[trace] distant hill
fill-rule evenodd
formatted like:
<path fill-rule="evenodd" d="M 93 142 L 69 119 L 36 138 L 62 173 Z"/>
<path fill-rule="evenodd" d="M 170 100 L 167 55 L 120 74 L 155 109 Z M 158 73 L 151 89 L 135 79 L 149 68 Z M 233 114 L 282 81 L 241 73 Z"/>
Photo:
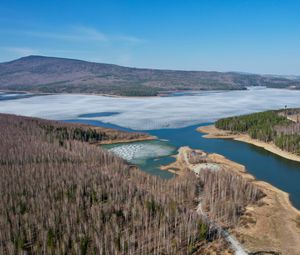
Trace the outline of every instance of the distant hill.
<path fill-rule="evenodd" d="M 78 60 L 60 58 L 39 56 L 28 56 L 10 62 L 0 63 L 0 89 L 5 90 L 25 91 L 51 93 L 100 93 L 116 95 L 135 96 L 153 96 L 167 91 L 198 90 L 235 90 L 244 89 L 248 86 L 261 86 L 300 89 L 300 80 L 268 76 L 230 72 L 224 73 L 220 72 L 164 70 L 135 68 L 125 67 L 116 65 L 90 62 Z"/>

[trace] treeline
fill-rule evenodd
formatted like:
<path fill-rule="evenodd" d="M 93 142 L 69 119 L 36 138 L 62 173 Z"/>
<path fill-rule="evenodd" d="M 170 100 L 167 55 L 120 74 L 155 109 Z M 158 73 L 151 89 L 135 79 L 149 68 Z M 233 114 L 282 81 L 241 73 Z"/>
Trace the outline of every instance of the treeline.
<path fill-rule="evenodd" d="M 275 111 L 266 111 L 264 112 L 254 113 L 252 114 L 232 117 L 221 119 L 216 122 L 215 126 L 220 129 L 229 130 L 235 132 L 246 132 L 253 138 L 261 140 L 267 142 L 271 141 L 275 134 L 275 132 L 273 129 L 274 126 L 279 125 L 289 124 L 290 122 L 285 116 L 281 116 Z"/>
<path fill-rule="evenodd" d="M 287 115 L 298 113 L 300 109 L 285 109 L 287 110 L 272 111 L 268 111 L 246 115 L 221 119 L 216 122 L 215 125 L 218 129 L 229 130 L 233 132 L 237 132 L 248 133 L 251 138 L 258 139 L 265 142 L 274 142 L 275 145 L 284 150 L 300 155 L 300 123 L 296 123 L 292 121 L 287 119 Z"/>
<path fill-rule="evenodd" d="M 39 123 L 46 135 L 53 136 L 61 141 L 68 140 L 75 140 L 85 142 L 93 143 L 109 141 L 113 142 L 119 140 L 130 140 L 146 138 L 150 137 L 146 133 L 132 132 L 118 131 L 110 129 L 99 127 L 93 127 L 86 125 L 67 124 L 63 125 L 58 125 L 41 122 L 43 123 Z"/>
<path fill-rule="evenodd" d="M 147 138 L 150 136 L 146 133 L 134 132 L 129 132 L 117 130 L 101 127 L 96 127 L 88 125 L 82 124 L 60 122 L 56 121 L 51 121 L 42 119 L 10 115 L 6 115 L 0 114 L 0 120 L 3 125 L 13 125 L 22 128 L 22 127 L 27 128 L 26 126 L 30 125 L 39 127 L 33 131 L 32 135 L 37 135 L 45 137 L 49 140 L 49 139 L 62 141 L 69 140 L 75 140 L 85 142 L 93 143 L 109 141 L 113 142 L 116 140 L 132 140 L 142 138 Z"/>
<path fill-rule="evenodd" d="M 143 254 L 192 254 L 202 249 L 209 239 L 213 238 L 213 233 L 195 211 L 198 181 L 191 175 L 169 180 L 164 180 L 144 173 L 135 168 L 131 168 L 121 159 L 97 147 L 83 142 L 98 139 L 97 135 L 77 132 L 78 125 L 68 124 L 8 115 L 0 115 L 0 227 L 0 254 Z M 216 253 L 222 255 L 222 246 Z M 90 130 L 85 125 L 81 130 Z"/>
<path fill-rule="evenodd" d="M 166 90 L 163 88 L 152 86 L 148 86 L 134 85 L 135 81 L 131 81 L 130 84 L 113 84 L 99 86 L 99 84 L 87 84 L 84 86 L 78 86 L 78 84 L 72 85 L 65 82 L 60 82 L 48 84 L 32 86 L 33 85 L 23 86 L 14 86 L 10 89 L 15 90 L 23 90 L 36 92 L 49 93 L 89 93 L 94 94 L 96 93 L 101 94 L 105 94 L 123 96 L 157 96 L 160 92 Z"/>

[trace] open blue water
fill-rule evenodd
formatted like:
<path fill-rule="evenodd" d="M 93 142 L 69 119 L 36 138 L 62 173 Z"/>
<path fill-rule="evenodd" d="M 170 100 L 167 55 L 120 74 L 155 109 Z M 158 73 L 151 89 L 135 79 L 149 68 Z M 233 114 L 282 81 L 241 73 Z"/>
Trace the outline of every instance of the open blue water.
<path fill-rule="evenodd" d="M 210 139 L 202 138 L 203 134 L 196 131 L 196 129 L 199 125 L 183 128 L 177 129 L 168 129 L 149 131 L 152 135 L 155 135 L 162 139 L 168 139 L 171 145 L 178 147 L 187 145 L 193 148 L 201 149 L 211 153 L 213 152 L 221 154 L 230 159 L 246 166 L 248 172 L 255 176 L 257 179 L 265 181 L 284 191 L 288 192 L 290 194 L 290 198 L 294 206 L 300 209 L 300 163 L 289 160 L 283 158 L 256 146 L 237 141 L 225 139 Z"/>
<path fill-rule="evenodd" d="M 98 113 L 94 113 L 82 114 L 77 117 L 81 118 L 88 118 L 99 117 L 110 116 L 119 114 L 119 112 L 96 112 Z"/>
<path fill-rule="evenodd" d="M 255 176 L 257 179 L 265 181 L 290 194 L 290 198 L 293 204 L 296 208 L 300 209 L 300 163 L 285 159 L 253 145 L 228 139 L 210 139 L 202 138 L 203 134 L 196 131 L 196 128 L 202 125 L 207 125 L 211 123 L 206 123 L 182 128 L 153 130 L 145 131 L 146 132 L 156 136 L 160 139 L 166 139 L 170 145 L 176 148 L 183 146 L 189 146 L 196 149 L 201 149 L 207 152 L 213 153 L 213 152 L 221 154 L 230 159 L 246 166 L 248 172 Z M 160 175 L 164 178 L 168 177 L 164 171 L 158 170 L 159 165 L 168 163 L 174 159 L 168 156 L 169 157 L 160 158 L 158 162 L 156 159 L 149 159 L 142 165 L 140 165 L 141 169 L 152 174 Z M 136 131 L 130 129 L 98 121 L 84 120 L 80 120 L 69 120 L 69 122 L 79 122 L 99 126 L 103 126 L 128 131 Z"/>

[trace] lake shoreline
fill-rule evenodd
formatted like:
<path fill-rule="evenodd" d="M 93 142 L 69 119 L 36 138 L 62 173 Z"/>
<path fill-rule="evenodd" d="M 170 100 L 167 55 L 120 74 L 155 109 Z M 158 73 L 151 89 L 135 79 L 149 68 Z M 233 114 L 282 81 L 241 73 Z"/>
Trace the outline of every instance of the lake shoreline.
<path fill-rule="evenodd" d="M 214 153 L 207 153 L 201 150 L 194 150 L 186 146 L 179 148 L 176 161 L 168 165 L 161 167 L 161 170 L 170 171 L 179 176 L 183 176 L 190 171 L 197 173 L 199 166 L 204 163 L 191 163 L 188 156 L 192 153 L 199 153 L 207 158 L 211 163 L 220 165 L 223 170 L 229 172 L 233 172 L 240 176 L 248 182 L 257 186 L 265 195 L 258 202 L 247 206 L 237 225 L 230 229 L 230 233 L 234 235 L 250 252 L 263 251 L 279 251 L 286 255 L 296 255 L 298 250 L 300 250 L 300 211 L 293 206 L 289 198 L 289 194 L 264 181 L 257 180 L 254 176 L 247 171 L 245 166 L 229 159 L 220 154 Z"/>
<path fill-rule="evenodd" d="M 233 91 L 240 91 L 247 90 L 247 88 L 237 88 L 235 89 L 210 89 L 188 90 L 176 90 L 162 91 L 160 92 L 156 95 L 134 96 L 130 96 L 114 94 L 101 93 L 93 92 L 90 93 L 86 92 L 81 93 L 77 92 L 44 92 L 32 90 L 18 90 L 0 89 L 0 92 L 7 93 L 13 93 L 32 94 L 37 96 L 58 95 L 81 95 L 100 96 L 116 98 L 149 98 L 170 97 L 175 93 L 181 93 L 202 92 L 207 92 L 211 91 L 215 92 L 222 91 L 220 92 Z"/>
<path fill-rule="evenodd" d="M 231 139 L 242 142 L 254 145 L 263 148 L 268 151 L 279 156 L 293 161 L 300 162 L 300 156 L 297 155 L 290 152 L 284 151 L 282 150 L 274 144 L 261 141 L 256 139 L 252 139 L 248 134 L 245 134 L 233 133 L 229 131 L 219 129 L 214 126 L 216 125 L 210 125 L 206 126 L 201 126 L 197 128 L 197 131 L 201 133 L 205 133 L 204 138 L 215 139 Z"/>

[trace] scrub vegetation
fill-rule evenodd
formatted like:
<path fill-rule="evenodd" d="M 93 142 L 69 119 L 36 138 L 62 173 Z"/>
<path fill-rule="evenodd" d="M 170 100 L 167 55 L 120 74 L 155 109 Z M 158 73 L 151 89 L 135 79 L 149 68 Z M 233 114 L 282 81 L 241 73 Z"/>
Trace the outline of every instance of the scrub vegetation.
<path fill-rule="evenodd" d="M 233 132 L 245 133 L 249 134 L 251 138 L 260 140 L 266 142 L 272 142 L 281 149 L 295 154 L 300 155 L 300 119 L 299 117 L 300 113 L 300 109 L 286 109 L 284 110 L 272 111 L 268 111 L 256 113 L 234 117 L 224 118 L 219 120 L 214 124 L 217 128 L 225 130 L 229 130 Z"/>

